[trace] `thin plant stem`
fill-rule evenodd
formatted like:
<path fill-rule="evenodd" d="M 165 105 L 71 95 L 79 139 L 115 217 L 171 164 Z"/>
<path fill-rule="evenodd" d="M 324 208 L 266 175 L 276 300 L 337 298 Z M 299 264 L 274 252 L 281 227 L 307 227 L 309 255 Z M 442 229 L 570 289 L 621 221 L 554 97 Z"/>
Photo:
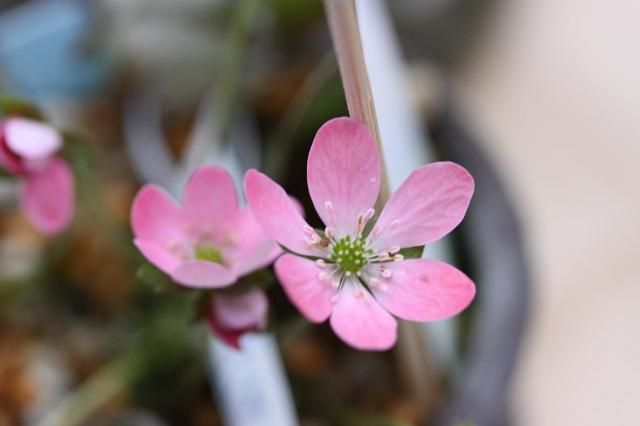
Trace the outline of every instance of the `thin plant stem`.
<path fill-rule="evenodd" d="M 216 85 L 218 105 L 217 109 L 219 119 L 217 124 L 223 144 L 227 141 L 239 90 L 239 84 L 246 57 L 245 53 L 247 48 L 251 30 L 261 2 L 260 0 L 238 0 L 230 23 L 228 36 L 226 42 L 224 59 Z"/>
<path fill-rule="evenodd" d="M 365 123 L 373 135 L 376 142 L 382 163 L 382 176 L 380 193 L 376 204 L 377 212 L 381 210 L 389 196 L 389 185 L 385 167 L 381 140 L 372 92 L 365 61 L 364 52 L 358 22 L 355 0 L 324 0 L 329 27 L 337 58 L 348 108 L 351 117 Z"/>
<path fill-rule="evenodd" d="M 84 383 L 77 388 L 50 411 L 38 422 L 36 426 L 78 426 L 84 422 L 99 409 L 118 396 L 125 392 L 130 380 L 130 373 L 137 359 L 137 353 L 133 350 L 117 358 L 105 366 Z"/>
<path fill-rule="evenodd" d="M 324 0 L 329 26 L 337 57 L 348 108 L 351 117 L 361 121 L 368 126 L 374 137 L 380 154 L 382 165 L 382 176 L 381 189 L 376 204 L 377 212 L 381 211 L 390 195 L 390 188 L 384 160 L 384 154 L 371 87 L 366 65 L 355 0 Z M 429 393 L 424 389 L 432 388 L 433 368 L 429 355 L 425 349 L 425 343 L 423 335 L 415 323 L 400 322 L 398 353 L 402 365 L 407 367 L 403 369 L 405 380 L 416 393 L 419 400 L 427 407 Z M 428 383 L 424 383 L 425 376 Z"/>
<path fill-rule="evenodd" d="M 335 74 L 336 68 L 335 58 L 331 52 L 322 57 L 304 81 L 301 88 L 292 102 L 285 115 L 265 145 L 266 147 L 263 166 L 265 172 L 277 180 L 283 178 L 284 170 L 293 148 L 294 137 L 302 124 L 306 115 L 312 107 L 319 94 Z"/>

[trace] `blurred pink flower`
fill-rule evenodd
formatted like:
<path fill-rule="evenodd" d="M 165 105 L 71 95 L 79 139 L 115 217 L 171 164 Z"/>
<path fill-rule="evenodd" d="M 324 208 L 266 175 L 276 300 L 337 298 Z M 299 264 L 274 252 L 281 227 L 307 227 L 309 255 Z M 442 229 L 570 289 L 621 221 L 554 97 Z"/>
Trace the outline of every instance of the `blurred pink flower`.
<path fill-rule="evenodd" d="M 245 179 L 245 190 L 248 202 L 265 231 L 294 254 L 285 254 L 275 262 L 276 274 L 291 301 L 311 322 L 324 322 L 328 317 L 335 333 L 353 347 L 366 350 L 386 350 L 396 342 L 397 323 L 391 314 L 407 320 L 428 321 L 451 317 L 466 308 L 475 295 L 475 286 L 467 276 L 452 266 L 435 260 L 419 259 L 404 260 L 399 252 L 402 248 L 426 245 L 441 238 L 457 226 L 464 217 L 474 189 L 473 179 L 463 167 L 449 162 L 434 163 L 416 169 L 390 198 L 370 232 L 366 233 L 365 228 L 374 215 L 373 207 L 378 196 L 381 179 L 381 161 L 372 136 L 366 126 L 351 118 L 336 118 L 324 124 L 317 133 L 308 157 L 307 176 L 309 191 L 316 210 L 327 227 L 322 233 L 309 226 L 281 187 L 266 176 L 254 170 L 247 172 Z"/>
<path fill-rule="evenodd" d="M 29 220 L 44 234 L 55 234 L 65 229 L 73 218 L 75 193 L 73 175 L 67 163 L 55 153 L 62 147 L 62 136 L 51 126 L 34 120 L 12 116 L 0 122 L 0 165 L 6 172 L 23 180 L 20 196 L 21 208 Z"/>
<path fill-rule="evenodd" d="M 196 170 L 187 183 L 181 207 L 164 190 L 154 185 L 146 185 L 136 194 L 131 213 L 131 221 L 136 245 L 148 260 L 160 269 L 171 276 L 174 281 L 187 287 L 200 288 L 218 288 L 231 285 L 241 276 L 269 265 L 282 253 L 280 247 L 265 234 L 249 209 L 239 207 L 232 178 L 223 168 L 208 166 Z"/>
<path fill-rule="evenodd" d="M 246 333 L 261 330 L 266 326 L 268 310 L 268 300 L 265 294 L 262 290 L 257 289 L 246 293 L 235 295 L 218 294 L 214 295 L 210 308 L 206 315 L 206 321 L 213 334 L 226 344 L 236 349 L 240 349 L 239 338 Z"/>

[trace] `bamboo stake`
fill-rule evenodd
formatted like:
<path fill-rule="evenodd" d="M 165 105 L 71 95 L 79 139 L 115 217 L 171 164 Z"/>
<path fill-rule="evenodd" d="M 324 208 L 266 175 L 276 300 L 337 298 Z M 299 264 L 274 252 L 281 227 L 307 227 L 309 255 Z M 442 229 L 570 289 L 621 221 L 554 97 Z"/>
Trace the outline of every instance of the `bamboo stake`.
<path fill-rule="evenodd" d="M 355 0 L 324 0 L 330 30 L 337 58 L 348 108 L 351 117 L 363 122 L 368 126 L 374 137 L 380 153 L 382 164 L 382 175 L 381 190 L 376 205 L 379 213 L 391 194 L 385 165 L 381 138 L 371 86 L 365 60 Z M 397 351 L 401 373 L 405 382 L 411 390 L 415 399 L 423 408 L 423 414 L 429 411 L 438 393 L 438 389 L 433 365 L 427 350 L 425 339 L 417 324 L 400 320 Z"/>
<path fill-rule="evenodd" d="M 366 66 L 355 4 L 355 0 L 324 0 L 325 8 L 333 43 L 336 53 L 344 91 L 350 116 L 366 124 L 373 135 L 379 151 L 382 163 L 382 174 L 381 187 L 376 206 L 379 213 L 390 194 L 383 153 L 380 133 L 377 121 L 374 102 Z"/>

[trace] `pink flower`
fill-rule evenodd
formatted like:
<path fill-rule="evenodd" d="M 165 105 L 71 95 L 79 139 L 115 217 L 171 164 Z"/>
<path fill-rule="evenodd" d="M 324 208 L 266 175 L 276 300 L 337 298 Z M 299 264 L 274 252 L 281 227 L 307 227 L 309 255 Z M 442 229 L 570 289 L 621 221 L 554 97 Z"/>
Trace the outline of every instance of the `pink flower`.
<path fill-rule="evenodd" d="M 66 228 L 73 217 L 75 192 L 73 175 L 67 163 L 55 153 L 62 147 L 62 138 L 54 128 L 38 121 L 16 117 L 12 117 L 0 122 L 0 166 L 7 172 L 22 179 L 24 184 L 21 189 L 20 200 L 21 208 L 29 220 L 44 234 L 55 234 Z"/>
<path fill-rule="evenodd" d="M 196 170 L 187 183 L 181 207 L 177 205 L 164 190 L 154 185 L 146 185 L 137 193 L 132 207 L 131 218 L 135 244 L 149 261 L 183 285 L 196 288 L 217 288 L 231 285 L 241 276 L 269 265 L 282 253 L 280 247 L 265 234 L 249 209 L 239 207 L 232 178 L 223 168 L 209 166 Z"/>
<path fill-rule="evenodd" d="M 235 295 L 216 294 L 213 299 L 209 310 L 206 316 L 206 321 L 213 334 L 226 344 L 236 349 L 240 349 L 239 338 L 246 333 L 262 330 L 266 326 L 268 309 L 268 300 L 265 294 L 262 290 L 257 289 L 243 294 Z"/>
<path fill-rule="evenodd" d="M 368 224 L 375 214 L 373 207 L 379 193 L 381 177 L 381 163 L 373 138 L 365 125 L 348 118 L 337 118 L 326 123 L 319 129 L 309 153 L 307 169 L 308 188 L 315 208 L 326 226 L 324 233 L 313 229 L 304 220 L 281 187 L 266 176 L 254 170 L 249 171 L 245 177 L 245 190 L 249 205 L 267 233 L 295 254 L 284 254 L 275 264 L 276 273 L 292 303 L 312 322 L 324 322 L 328 317 L 335 333 L 354 348 L 369 350 L 386 350 L 396 342 L 397 323 L 393 316 L 415 321 L 431 321 L 453 316 L 468 306 L 475 294 L 475 286 L 469 278 L 452 266 L 435 260 L 419 259 L 404 260 L 399 252 L 401 248 L 425 245 L 441 238 L 457 226 L 463 218 L 472 196 L 474 185 L 472 177 L 464 168 L 449 162 L 434 163 L 416 169 L 390 198 L 370 232 Z"/>

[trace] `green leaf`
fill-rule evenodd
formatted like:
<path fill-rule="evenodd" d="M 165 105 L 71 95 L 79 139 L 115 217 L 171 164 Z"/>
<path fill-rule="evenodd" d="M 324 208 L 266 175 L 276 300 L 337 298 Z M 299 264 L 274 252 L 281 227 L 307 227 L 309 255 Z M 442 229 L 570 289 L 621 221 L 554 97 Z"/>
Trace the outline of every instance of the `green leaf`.
<path fill-rule="evenodd" d="M 405 259 L 414 259 L 421 258 L 423 253 L 424 247 L 425 246 L 417 246 L 413 247 L 410 247 L 400 250 L 400 254 L 402 254 L 403 255 Z"/>
<path fill-rule="evenodd" d="M 272 272 L 268 269 L 262 269 L 240 278 L 235 284 L 222 289 L 219 291 L 229 294 L 242 294 L 256 288 L 260 288 L 264 289 L 276 282 Z"/>
<path fill-rule="evenodd" d="M 43 120 L 43 115 L 37 107 L 30 103 L 8 95 L 0 96 L 0 114 L 6 116 L 19 116 L 39 120 Z"/>
<path fill-rule="evenodd" d="M 68 133 L 63 133 L 65 143 L 62 152 L 63 157 L 70 163 L 76 175 L 82 177 L 91 173 L 94 165 L 94 156 L 90 145 L 79 136 Z"/>
<path fill-rule="evenodd" d="M 177 286 L 166 274 L 150 263 L 145 262 L 137 269 L 136 274 L 139 281 L 150 287 L 156 292 L 168 292 L 181 290 L 181 287 Z"/>

